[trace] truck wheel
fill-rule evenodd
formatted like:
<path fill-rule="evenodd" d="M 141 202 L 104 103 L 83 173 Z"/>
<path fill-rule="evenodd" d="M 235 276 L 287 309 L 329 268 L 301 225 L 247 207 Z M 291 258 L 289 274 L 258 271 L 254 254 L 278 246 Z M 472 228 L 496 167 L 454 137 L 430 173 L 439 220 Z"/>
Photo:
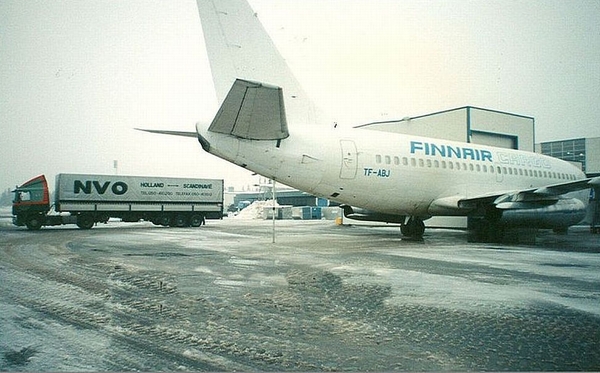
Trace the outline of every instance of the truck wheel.
<path fill-rule="evenodd" d="M 43 218 L 39 215 L 33 215 L 29 217 L 28 216 L 26 223 L 27 228 L 30 230 L 38 230 L 42 227 L 43 223 Z"/>
<path fill-rule="evenodd" d="M 204 217 L 202 215 L 198 214 L 195 214 L 191 216 L 190 221 L 190 225 L 193 227 L 200 227 L 203 221 L 204 221 Z"/>
<path fill-rule="evenodd" d="M 163 214 L 165 215 L 161 215 L 158 220 L 160 225 L 165 226 L 169 226 L 171 222 L 171 216 L 167 214 Z"/>
<path fill-rule="evenodd" d="M 171 223 L 172 223 L 172 226 L 179 227 L 184 227 L 188 225 L 186 217 L 184 214 L 177 214 L 173 219 Z"/>
<path fill-rule="evenodd" d="M 95 223 L 93 218 L 91 215 L 87 214 L 82 214 L 77 217 L 77 226 L 81 229 L 91 229 Z"/>

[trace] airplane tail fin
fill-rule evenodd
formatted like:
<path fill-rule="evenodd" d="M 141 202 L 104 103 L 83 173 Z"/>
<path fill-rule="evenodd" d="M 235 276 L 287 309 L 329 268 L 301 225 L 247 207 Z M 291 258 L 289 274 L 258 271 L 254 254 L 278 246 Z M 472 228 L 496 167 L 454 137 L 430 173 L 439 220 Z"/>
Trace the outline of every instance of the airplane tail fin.
<path fill-rule="evenodd" d="M 281 140 L 289 136 L 284 106 L 282 88 L 256 82 L 237 79 L 234 83 L 207 131 L 231 135 L 239 138 L 255 140 Z"/>
<path fill-rule="evenodd" d="M 253 81 L 268 82 L 283 88 L 285 96 L 288 116 L 290 122 L 297 122 L 302 125 L 323 123 L 326 116 L 310 99 L 304 91 L 261 23 L 258 16 L 251 7 L 246 0 L 197 0 L 198 8 L 213 79 L 219 103 L 223 103 L 230 88 L 236 78 Z"/>

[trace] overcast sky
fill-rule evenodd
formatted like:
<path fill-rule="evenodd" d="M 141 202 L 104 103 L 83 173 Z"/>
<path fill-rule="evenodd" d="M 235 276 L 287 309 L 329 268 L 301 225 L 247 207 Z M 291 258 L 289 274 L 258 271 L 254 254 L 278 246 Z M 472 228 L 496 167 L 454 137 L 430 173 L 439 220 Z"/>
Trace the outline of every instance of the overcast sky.
<path fill-rule="evenodd" d="M 249 1 L 308 94 L 342 126 L 419 115 L 469 105 L 536 117 L 536 142 L 600 135 L 600 1 L 510 1 L 282 0 L 253 0 Z M 113 161 L 118 160 L 118 174 L 224 178 L 226 185 L 240 188 L 259 181 L 248 173 L 203 152 L 195 139 L 159 136 L 133 131 L 134 126 L 193 131 L 195 121 L 211 119 L 217 108 L 195 0 L 59 1 L 1 0 L 0 7 L 0 187 L 5 190 L 43 173 L 51 179 L 59 172 L 114 174 Z"/>

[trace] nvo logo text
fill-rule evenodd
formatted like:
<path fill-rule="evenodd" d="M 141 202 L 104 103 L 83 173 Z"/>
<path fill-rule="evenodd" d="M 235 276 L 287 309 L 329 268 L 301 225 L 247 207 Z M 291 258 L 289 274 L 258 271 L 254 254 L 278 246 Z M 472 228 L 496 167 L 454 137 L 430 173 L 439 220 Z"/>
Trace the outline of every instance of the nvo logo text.
<path fill-rule="evenodd" d="M 84 182 L 80 180 L 74 180 L 74 193 L 77 194 L 81 193 L 90 194 L 92 193 L 92 188 L 99 194 L 103 195 L 110 188 L 111 192 L 116 195 L 122 195 L 126 193 L 128 189 L 128 185 L 124 182 L 120 181 L 111 184 L 111 182 L 107 181 L 101 184 L 100 182 L 95 180 L 93 181 L 88 180 Z"/>

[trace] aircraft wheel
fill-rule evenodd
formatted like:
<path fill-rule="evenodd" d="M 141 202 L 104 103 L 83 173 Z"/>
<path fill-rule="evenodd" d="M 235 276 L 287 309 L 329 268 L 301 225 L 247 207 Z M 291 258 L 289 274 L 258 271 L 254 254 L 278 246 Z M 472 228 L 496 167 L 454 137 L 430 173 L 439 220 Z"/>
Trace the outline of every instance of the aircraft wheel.
<path fill-rule="evenodd" d="M 411 217 L 406 224 L 401 225 L 401 233 L 405 236 L 411 238 L 415 238 L 417 239 L 422 238 L 425 230 L 425 226 L 423 221 L 419 218 L 415 217 Z"/>
<path fill-rule="evenodd" d="M 403 236 L 408 236 L 410 235 L 409 226 L 406 224 L 402 224 L 400 228 Z"/>

